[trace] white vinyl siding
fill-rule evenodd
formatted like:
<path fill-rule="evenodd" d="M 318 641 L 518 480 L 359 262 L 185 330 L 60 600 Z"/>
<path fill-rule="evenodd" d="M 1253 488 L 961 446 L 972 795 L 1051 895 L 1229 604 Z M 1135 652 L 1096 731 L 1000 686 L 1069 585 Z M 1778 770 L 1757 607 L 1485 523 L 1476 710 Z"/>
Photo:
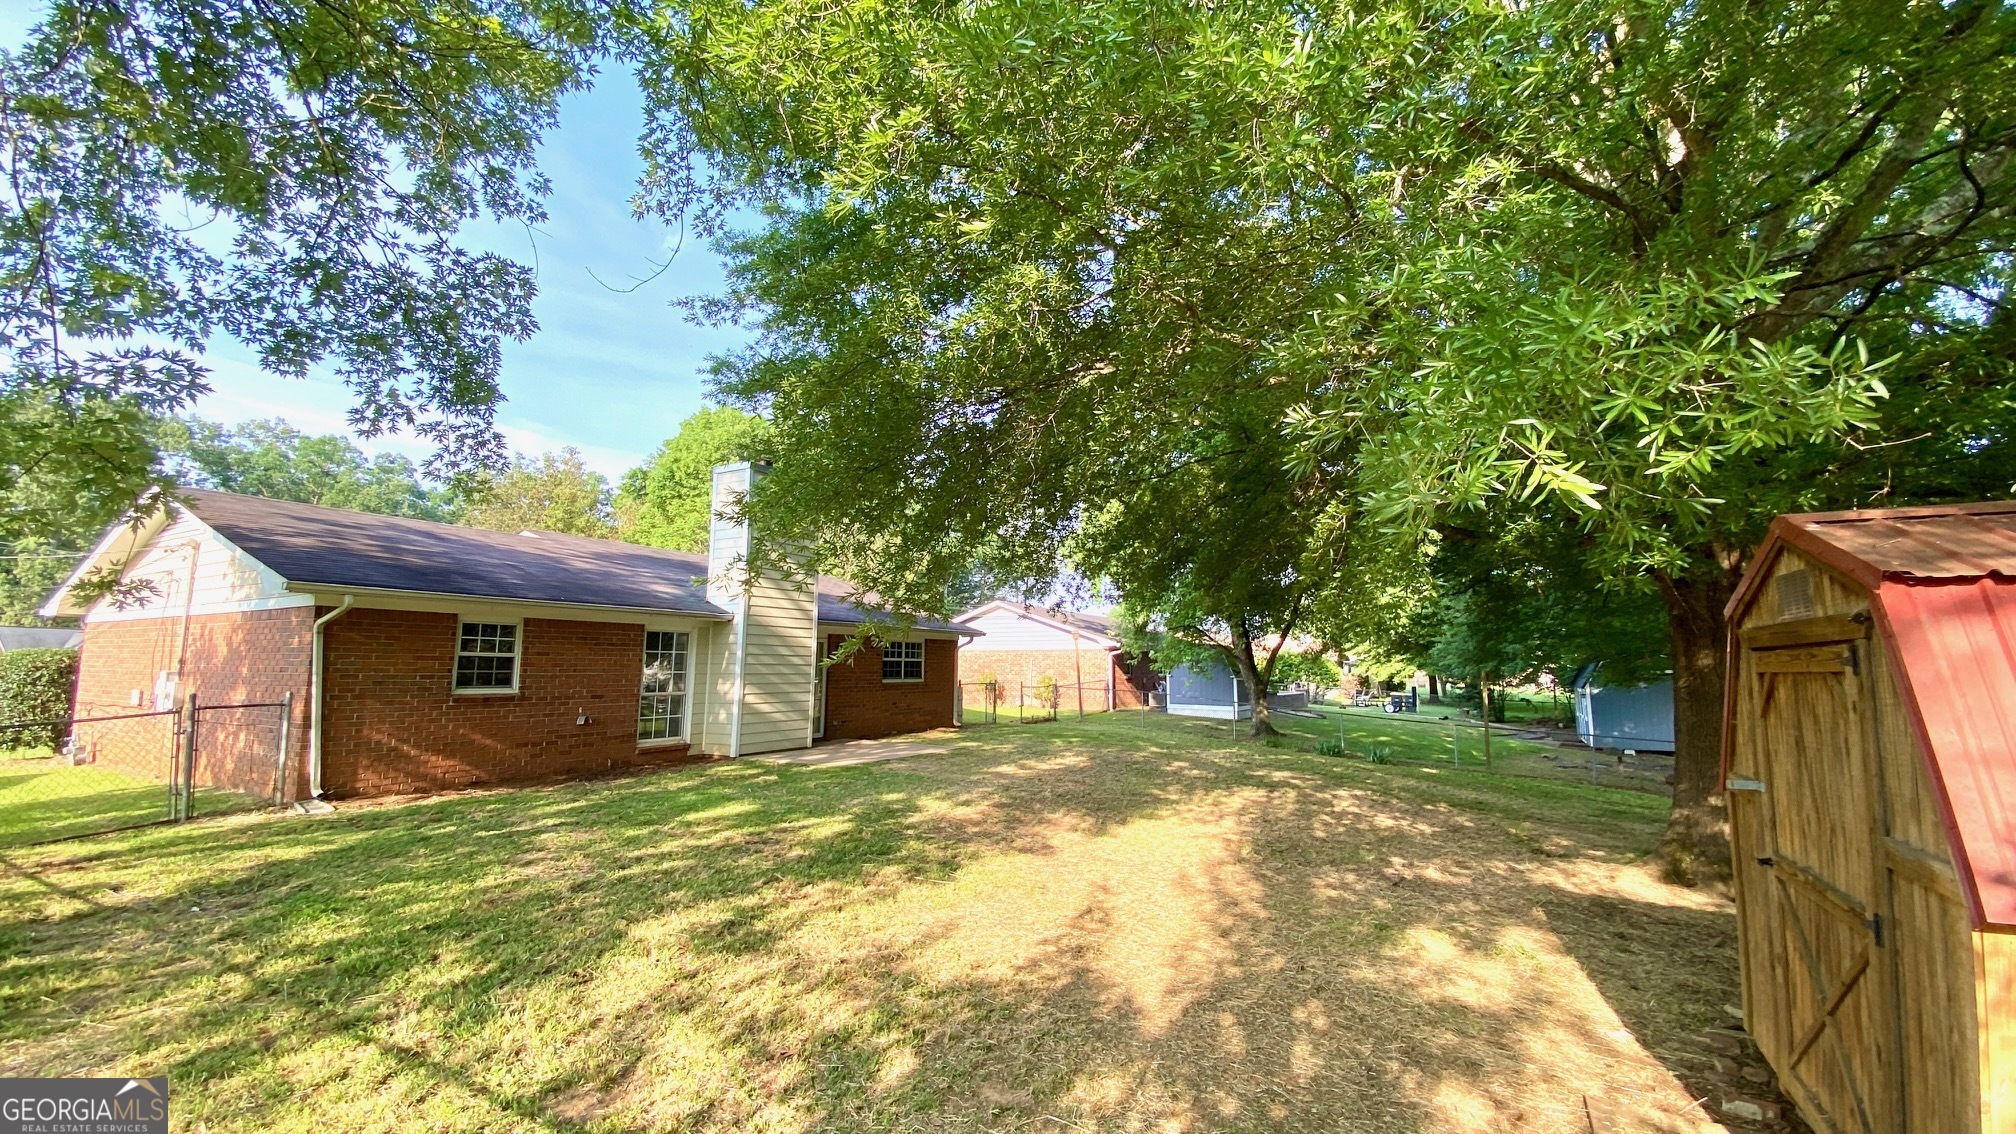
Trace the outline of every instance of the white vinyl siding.
<path fill-rule="evenodd" d="M 1073 639 L 1069 632 L 1006 610 L 995 610 L 974 618 L 971 624 L 985 635 L 971 648 L 992 651 L 1015 651 L 1034 652 L 1067 651 L 1073 649 Z"/>
<path fill-rule="evenodd" d="M 759 577 L 746 587 L 740 562 L 751 547 L 746 527 L 720 516 L 719 508 L 750 488 L 752 470 L 746 463 L 719 467 L 714 472 L 712 500 L 717 504 L 710 532 L 708 598 L 737 612 L 742 624 L 720 626 L 714 631 L 718 645 L 710 654 L 720 665 L 709 684 L 717 703 L 706 716 L 704 751 L 752 754 L 802 747 L 808 743 L 814 702 L 810 663 L 816 652 L 817 598 L 811 585 Z M 739 744 L 736 735 L 738 680 L 740 692 Z"/>
<path fill-rule="evenodd" d="M 281 577 L 228 542 L 190 513 L 177 509 L 173 518 L 132 557 L 121 577 L 150 585 L 123 610 L 107 599 L 99 601 L 87 614 L 85 621 L 100 622 L 222 613 L 275 607 L 311 605 L 309 596 L 289 594 Z"/>
<path fill-rule="evenodd" d="M 811 588 L 772 580 L 759 580 L 747 597 L 746 654 L 743 663 L 743 701 L 740 748 L 743 753 L 758 753 L 805 746 L 815 702 L 808 663 L 816 648 L 816 596 Z"/>

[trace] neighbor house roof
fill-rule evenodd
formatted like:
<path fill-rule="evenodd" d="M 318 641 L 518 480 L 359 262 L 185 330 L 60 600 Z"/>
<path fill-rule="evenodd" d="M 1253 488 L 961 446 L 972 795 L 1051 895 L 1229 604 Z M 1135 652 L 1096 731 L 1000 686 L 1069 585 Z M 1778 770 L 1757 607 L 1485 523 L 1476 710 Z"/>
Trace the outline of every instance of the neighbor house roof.
<path fill-rule="evenodd" d="M 1095 644 L 1114 649 L 1121 648 L 1118 623 L 1109 616 L 1089 612 L 1069 611 L 1000 599 L 994 599 L 957 615 L 957 621 L 965 622 L 994 611 L 1005 611 L 1068 631 L 1073 631 L 1096 640 Z"/>
<path fill-rule="evenodd" d="M 1778 546 L 1795 547 L 1867 588 L 1936 794 L 1973 923 L 2016 929 L 2016 501 L 1984 504 L 1811 514 L 1778 518 L 1727 610 L 1734 620 L 1762 587 Z"/>
<path fill-rule="evenodd" d="M 71 628 L 0 626 L 0 652 L 5 652 L 24 649 L 69 648 L 77 646 L 81 641 L 81 631 Z"/>

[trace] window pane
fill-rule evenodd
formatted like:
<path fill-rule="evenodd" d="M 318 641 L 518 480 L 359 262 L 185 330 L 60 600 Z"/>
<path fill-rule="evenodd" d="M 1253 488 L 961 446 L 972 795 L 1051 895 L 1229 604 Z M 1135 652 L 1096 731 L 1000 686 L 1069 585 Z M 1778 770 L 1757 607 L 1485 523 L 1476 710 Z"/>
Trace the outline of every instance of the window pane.
<path fill-rule="evenodd" d="M 883 654 L 883 681 L 920 681 L 923 676 L 923 643 L 919 641 L 886 643 Z"/>
<path fill-rule="evenodd" d="M 518 627 L 512 624 L 465 622 L 460 625 L 454 685 L 456 689 L 512 689 L 515 685 L 517 638 Z"/>
<path fill-rule="evenodd" d="M 644 741 L 677 739 L 683 735 L 683 720 L 687 666 L 687 635 L 681 632 L 647 631 L 641 677 L 638 728 L 638 740 Z"/>

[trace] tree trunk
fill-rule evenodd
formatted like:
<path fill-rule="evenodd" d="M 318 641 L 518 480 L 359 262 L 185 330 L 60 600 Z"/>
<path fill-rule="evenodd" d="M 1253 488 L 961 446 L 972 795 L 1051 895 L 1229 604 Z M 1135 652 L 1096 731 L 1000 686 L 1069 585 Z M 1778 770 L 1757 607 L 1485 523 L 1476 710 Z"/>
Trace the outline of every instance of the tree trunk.
<path fill-rule="evenodd" d="M 1268 675 L 1263 673 L 1256 659 L 1251 638 L 1242 627 L 1235 625 L 1233 632 L 1233 648 L 1229 651 L 1235 672 L 1247 686 L 1252 703 L 1252 722 L 1249 735 L 1254 738 L 1262 738 L 1280 734 L 1272 725 L 1270 714 L 1266 701 Z"/>
<path fill-rule="evenodd" d="M 1428 687 L 1428 702 L 1433 703 L 1441 703 L 1441 692 L 1438 677 L 1432 672 L 1427 675 Z"/>
<path fill-rule="evenodd" d="M 1656 852 L 1664 873 L 1671 881 L 1692 885 L 1729 878 L 1731 861 L 1720 771 L 1728 628 L 1723 611 L 1740 577 L 1741 554 L 1715 547 L 1712 551 L 1713 567 L 1688 576 L 1654 575 L 1667 608 L 1672 651 L 1675 741 L 1672 809 L 1667 830 Z"/>

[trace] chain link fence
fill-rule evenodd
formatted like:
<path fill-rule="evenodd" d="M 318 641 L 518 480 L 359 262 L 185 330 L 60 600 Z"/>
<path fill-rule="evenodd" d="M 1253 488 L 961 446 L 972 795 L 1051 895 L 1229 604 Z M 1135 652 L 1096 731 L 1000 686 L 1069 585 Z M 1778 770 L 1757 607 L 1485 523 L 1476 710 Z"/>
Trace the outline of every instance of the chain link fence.
<path fill-rule="evenodd" d="M 995 680 L 960 681 L 960 723 L 968 726 L 1002 723 L 1037 723 L 1057 720 L 1060 716 L 1081 717 L 1116 711 L 1152 711 L 1160 707 L 1157 693 L 1142 693 L 1130 687 L 1118 690 L 1106 682 L 1061 683 L 1049 680 L 1027 682 Z"/>
<path fill-rule="evenodd" d="M 0 848 L 30 845 L 279 804 L 283 796 L 292 697 L 275 702 L 201 705 L 192 696 L 178 709 L 0 723 Z"/>

